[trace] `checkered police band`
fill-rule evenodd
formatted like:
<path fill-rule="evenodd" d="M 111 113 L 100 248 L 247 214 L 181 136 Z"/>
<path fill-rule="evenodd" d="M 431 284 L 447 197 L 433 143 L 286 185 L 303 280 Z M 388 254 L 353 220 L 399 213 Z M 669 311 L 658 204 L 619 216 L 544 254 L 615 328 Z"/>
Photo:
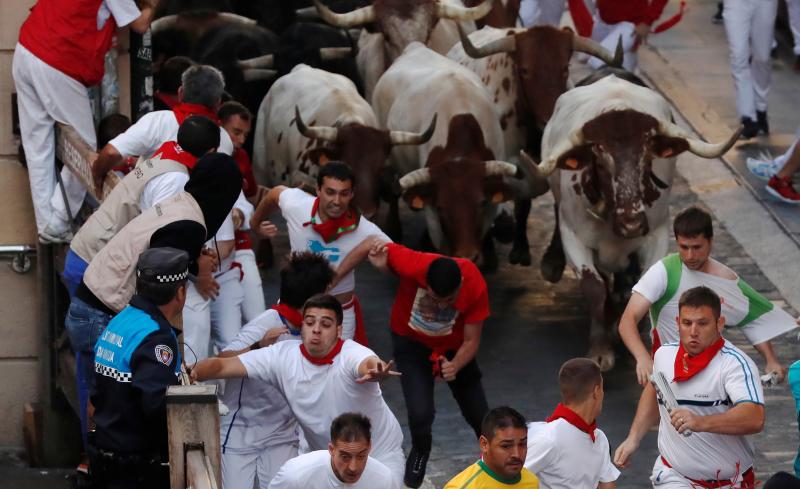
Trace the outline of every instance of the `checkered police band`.
<path fill-rule="evenodd" d="M 176 274 L 160 275 L 156 275 L 152 278 L 159 283 L 171 283 L 183 281 L 188 278 L 188 269 L 181 273 Z M 141 271 L 137 269 L 137 277 L 141 277 Z"/>
<path fill-rule="evenodd" d="M 132 374 L 129 372 L 122 372 L 112 367 L 106 366 L 96 362 L 95 365 L 95 371 L 100 374 L 104 376 L 109 377 L 119 382 L 124 382 L 126 383 L 131 382 Z"/>

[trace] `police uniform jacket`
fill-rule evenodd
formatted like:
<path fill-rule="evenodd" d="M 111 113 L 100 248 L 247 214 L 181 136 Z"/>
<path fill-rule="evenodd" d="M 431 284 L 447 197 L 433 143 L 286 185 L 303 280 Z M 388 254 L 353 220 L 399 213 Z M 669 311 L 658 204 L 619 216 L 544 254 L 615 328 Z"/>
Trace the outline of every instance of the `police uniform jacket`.
<path fill-rule="evenodd" d="M 97 342 L 95 349 L 95 386 L 91 399 L 95 407 L 94 420 L 96 424 L 95 445 L 99 448 L 122 454 L 145 454 L 160 455 L 165 458 L 167 453 L 166 390 L 169 385 L 179 384 L 181 362 L 176 333 L 156 305 L 139 296 L 134 296 L 129 305 L 113 318 Z"/>

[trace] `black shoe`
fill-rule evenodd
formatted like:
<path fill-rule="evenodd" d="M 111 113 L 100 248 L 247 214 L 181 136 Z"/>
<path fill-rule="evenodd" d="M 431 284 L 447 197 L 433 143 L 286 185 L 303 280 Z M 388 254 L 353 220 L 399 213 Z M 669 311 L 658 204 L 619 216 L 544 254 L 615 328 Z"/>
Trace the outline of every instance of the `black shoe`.
<path fill-rule="evenodd" d="M 411 489 L 416 489 L 420 487 L 424 479 L 427 463 L 429 456 L 429 452 L 422 452 L 412 447 L 407 459 L 406 464 L 404 478 L 404 484 Z"/>
<path fill-rule="evenodd" d="M 740 135 L 739 139 L 744 140 L 750 139 L 755 137 L 758 135 L 759 127 L 757 123 L 750 118 L 745 116 L 741 118 L 743 129 Z"/>
<path fill-rule="evenodd" d="M 767 111 L 756 111 L 757 119 L 757 124 L 759 132 L 765 135 L 769 135 L 769 126 L 767 118 Z"/>
<path fill-rule="evenodd" d="M 722 24 L 723 22 L 723 4 L 722 2 L 718 2 L 717 8 L 717 12 L 712 16 L 712 23 L 715 24 Z"/>

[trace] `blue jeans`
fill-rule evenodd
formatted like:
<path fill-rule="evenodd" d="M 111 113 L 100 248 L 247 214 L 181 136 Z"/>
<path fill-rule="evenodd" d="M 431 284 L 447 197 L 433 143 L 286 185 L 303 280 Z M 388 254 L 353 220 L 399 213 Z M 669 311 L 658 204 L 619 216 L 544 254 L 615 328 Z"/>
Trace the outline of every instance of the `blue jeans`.
<path fill-rule="evenodd" d="M 69 249 L 65 258 L 64 269 L 62 273 L 62 278 L 72 300 L 77 289 L 81 282 L 88 265 L 85 261 L 70 249 Z"/>
<path fill-rule="evenodd" d="M 71 345 L 76 357 L 76 376 L 82 434 L 85 446 L 88 424 L 87 407 L 90 390 L 94 383 L 94 346 L 110 321 L 112 316 L 89 305 L 74 296 L 70 305 L 65 321 L 65 326 L 69 335 Z"/>

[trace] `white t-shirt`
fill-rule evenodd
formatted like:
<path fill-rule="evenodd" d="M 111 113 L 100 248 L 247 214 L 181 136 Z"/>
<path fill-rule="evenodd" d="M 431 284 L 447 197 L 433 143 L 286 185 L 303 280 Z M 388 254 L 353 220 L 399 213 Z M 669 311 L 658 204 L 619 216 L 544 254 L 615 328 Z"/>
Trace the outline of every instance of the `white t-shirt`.
<path fill-rule="evenodd" d="M 326 449 L 304 454 L 287 461 L 273 478 L 269 486 L 270 489 L 335 489 L 342 488 L 365 489 L 398 489 L 390 471 L 386 466 L 376 459 L 369 457 L 365 468 L 358 481 L 352 484 L 347 484 L 338 479 L 332 469 L 330 452 Z"/>
<path fill-rule="evenodd" d="M 175 114 L 170 110 L 152 111 L 144 115 L 124 132 L 109 142 L 123 157 L 138 156 L 148 159 L 157 151 L 162 144 L 168 141 L 176 141 L 179 127 Z M 228 133 L 220 127 L 220 143 L 218 151 L 229 155 L 233 154 L 233 145 Z"/>
<path fill-rule="evenodd" d="M 281 212 L 287 223 L 291 247 L 292 251 L 310 251 L 323 254 L 327 258 L 334 270 L 352 250 L 370 236 L 375 236 L 387 242 L 392 241 L 376 225 L 362 216 L 356 229 L 352 232 L 343 235 L 333 242 L 326 244 L 319 234 L 313 230 L 310 225 L 303 225 L 310 221 L 312 208 L 316 198 L 300 189 L 286 189 L 279 195 L 279 205 Z M 338 283 L 329 293 L 334 295 L 353 291 L 355 287 L 355 275 L 353 270 Z"/>
<path fill-rule="evenodd" d="M 101 30 L 107 21 L 112 15 L 118 27 L 123 27 L 129 24 L 138 18 L 142 14 L 133 0 L 104 0 L 101 4 L 97 16 L 97 29 Z"/>
<path fill-rule="evenodd" d="M 344 412 L 359 412 L 369 417 L 372 425 L 372 456 L 380 460 L 400 448 L 403 438 L 400 426 L 395 416 L 385 403 L 379 384 L 374 382 L 356 383 L 359 365 L 367 358 L 376 355 L 373 351 L 351 340 L 345 340 L 341 350 L 330 365 L 315 365 L 304 358 L 300 350 L 301 340 L 281 341 L 269 347 L 244 353 L 238 357 L 246 369 L 248 379 L 257 379 L 277 387 L 289 404 L 302 429 L 310 450 L 322 450 L 327 448 L 330 437 L 330 427 L 332 420 Z"/>
<path fill-rule="evenodd" d="M 528 450 L 524 466 L 539 477 L 540 489 L 555 489 L 596 488 L 600 482 L 611 482 L 617 480 L 620 473 L 611 461 L 609 443 L 606 436 L 602 430 L 596 428 L 594 442 L 588 434 L 580 430 L 561 417 L 551 422 L 534 422 L 528 424 Z"/>
<path fill-rule="evenodd" d="M 140 198 L 140 207 L 143 212 L 152 207 L 157 203 L 167 198 L 184 191 L 184 187 L 189 179 L 188 173 L 174 171 L 170 171 L 157 176 L 149 181 L 143 189 Z"/>
<path fill-rule="evenodd" d="M 749 357 L 727 340 L 723 347 L 704 369 L 687 381 L 673 383 L 675 358 L 678 350 L 678 343 L 664 344 L 656 353 L 654 360 L 654 373 L 662 372 L 670 382 L 670 386 L 680 406 L 701 415 L 722 414 L 741 402 L 764 403 L 763 392 L 756 365 Z M 753 466 L 753 448 L 746 436 L 738 436 L 694 432 L 688 437 L 681 435 L 672 425 L 665 407 L 659 402 L 660 419 L 658 445 L 660 453 L 673 468 L 685 477 L 698 480 L 730 479 Z"/>
<path fill-rule="evenodd" d="M 270 384 L 251 378 L 228 380 L 222 398 L 231 411 L 228 416 L 220 417 L 221 451 L 242 452 L 259 451 L 269 447 L 298 442 L 297 422 L 281 392 Z M 269 309 L 242 327 L 236 337 L 224 350 L 237 351 L 247 348 L 262 338 L 267 331 L 273 328 L 282 327 L 283 323 L 277 311 Z"/>
<path fill-rule="evenodd" d="M 746 323 L 741 327 L 751 344 L 758 344 L 772 339 L 798 326 L 793 318 L 780 308 L 774 306 L 738 277 L 732 280 L 702 272 L 691 270 L 681 263 L 680 283 L 675 293 L 661 309 L 655 326 L 662 344 L 679 341 L 678 327 L 676 319 L 679 311 L 678 305 L 681 294 L 686 290 L 702 285 L 709 287 L 722 298 L 722 314 L 725 318 L 727 327 L 737 327 L 743 320 L 747 319 Z M 667 269 L 663 262 L 659 261 L 649 268 L 632 290 L 652 303 L 656 303 L 667 291 L 668 280 Z M 771 309 L 752 320 L 747 317 L 756 312 L 762 305 Z"/>

